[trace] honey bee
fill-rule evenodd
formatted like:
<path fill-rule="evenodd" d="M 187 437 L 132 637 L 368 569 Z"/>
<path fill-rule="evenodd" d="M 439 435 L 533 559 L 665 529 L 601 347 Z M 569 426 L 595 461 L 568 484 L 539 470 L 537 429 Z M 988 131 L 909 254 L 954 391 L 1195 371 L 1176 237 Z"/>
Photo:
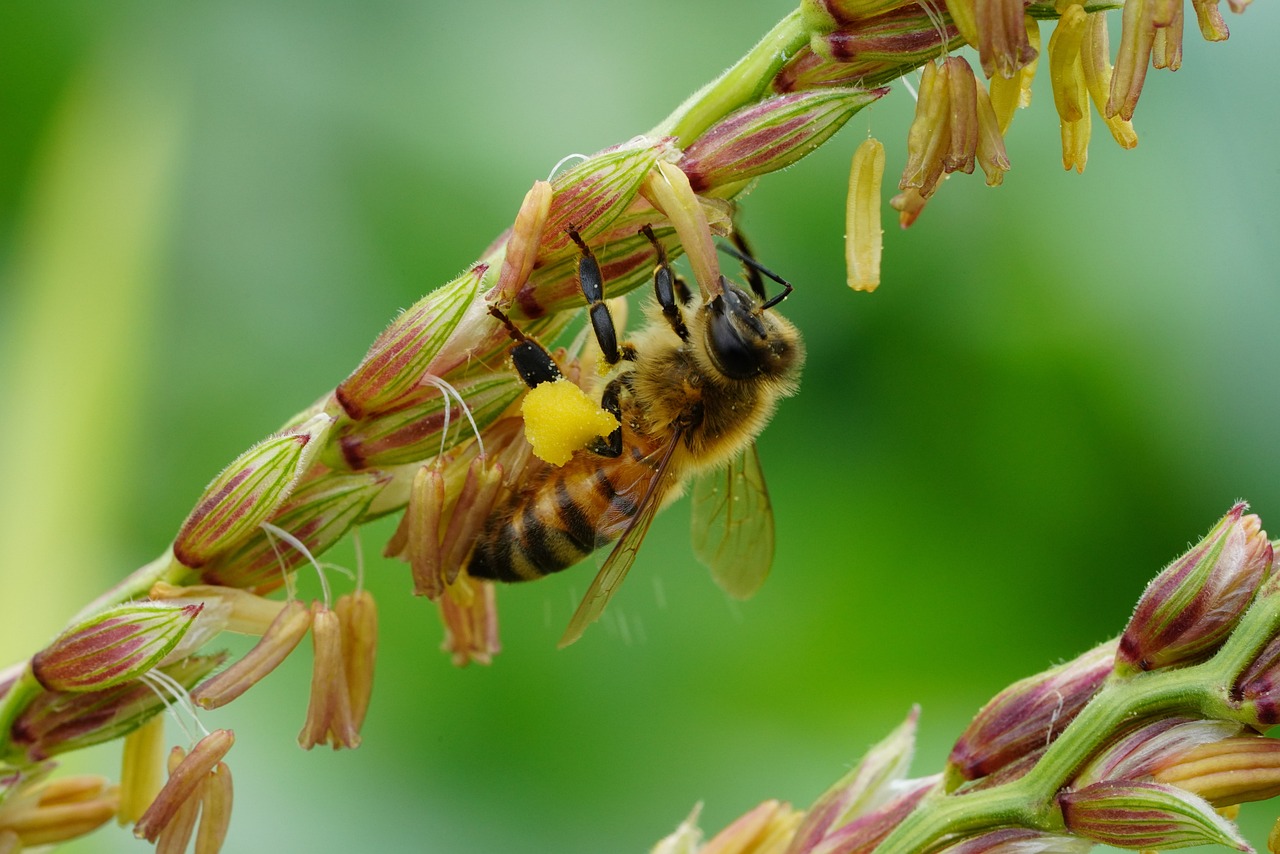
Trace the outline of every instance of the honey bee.
<path fill-rule="evenodd" d="M 654 274 L 655 300 L 648 308 L 649 320 L 630 343 L 619 344 L 595 257 L 574 228 L 568 232 L 580 250 L 579 278 L 600 352 L 613 371 L 601 395 L 601 407 L 618 418 L 619 428 L 577 452 L 562 468 L 537 460 L 515 489 L 493 509 L 468 559 L 467 570 L 472 577 L 510 582 L 533 580 L 576 564 L 598 548 L 617 541 L 570 622 L 559 646 L 573 643 L 601 613 L 634 562 L 641 543 L 657 511 L 681 495 L 688 480 L 699 474 L 693 490 L 694 553 L 728 594 L 745 599 L 763 583 L 773 560 L 774 534 L 772 511 L 755 443 L 781 399 L 795 393 L 805 351 L 797 329 L 773 309 L 793 288 L 754 261 L 742 242 L 733 253 L 745 263 L 750 292 L 722 277 L 720 294 L 695 296 L 672 272 L 663 247 L 647 225 L 642 230 L 658 253 Z M 498 309 L 491 309 L 517 342 L 509 351 L 516 369 L 529 387 L 562 378 L 559 369 L 544 347 L 525 337 Z M 759 271 L 783 285 L 785 290 L 768 299 Z"/>

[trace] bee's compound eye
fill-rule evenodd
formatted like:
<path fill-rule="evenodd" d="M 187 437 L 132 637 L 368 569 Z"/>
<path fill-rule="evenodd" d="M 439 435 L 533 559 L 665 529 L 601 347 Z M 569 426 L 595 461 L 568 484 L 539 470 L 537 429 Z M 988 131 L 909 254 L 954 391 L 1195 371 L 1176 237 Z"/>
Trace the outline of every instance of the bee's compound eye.
<path fill-rule="evenodd" d="M 759 373 L 762 366 L 757 342 L 748 341 L 744 334 L 756 337 L 755 330 L 745 330 L 740 322 L 742 310 L 732 291 L 726 291 L 724 295 L 717 296 L 709 306 L 711 317 L 708 326 L 708 349 L 713 362 L 720 372 L 733 379 L 747 379 Z"/>

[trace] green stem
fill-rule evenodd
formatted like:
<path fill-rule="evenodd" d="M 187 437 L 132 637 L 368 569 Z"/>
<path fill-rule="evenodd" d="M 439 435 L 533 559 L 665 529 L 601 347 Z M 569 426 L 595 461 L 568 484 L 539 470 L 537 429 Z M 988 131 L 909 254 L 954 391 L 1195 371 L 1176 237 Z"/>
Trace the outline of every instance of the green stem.
<path fill-rule="evenodd" d="M 1229 686 L 1280 626 L 1280 595 L 1259 598 L 1215 657 L 1201 665 L 1146 673 L 1111 681 L 1077 716 L 1029 773 L 1016 781 L 984 791 L 958 795 L 940 795 L 923 803 L 882 842 L 875 854 L 918 854 L 938 848 L 942 839 L 955 834 L 970 835 L 1007 826 L 1022 826 L 1046 832 L 1062 832 L 1062 820 L 1054 799 L 1086 760 L 1129 723 L 1177 714 L 1191 714 L 1198 717 L 1249 722 L 1249 714 L 1232 706 L 1226 693 Z"/>
<path fill-rule="evenodd" d="M 758 44 L 718 78 L 705 86 L 689 98 L 649 134 L 655 136 L 674 136 L 678 147 L 685 147 L 716 122 L 735 110 L 759 99 L 778 72 L 809 41 L 810 33 L 798 9 L 785 17 L 769 31 Z"/>

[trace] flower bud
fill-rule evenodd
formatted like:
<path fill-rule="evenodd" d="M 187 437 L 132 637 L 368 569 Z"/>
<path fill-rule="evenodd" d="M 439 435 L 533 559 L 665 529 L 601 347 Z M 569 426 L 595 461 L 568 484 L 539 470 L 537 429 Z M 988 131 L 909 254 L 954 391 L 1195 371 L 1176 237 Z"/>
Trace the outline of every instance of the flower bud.
<path fill-rule="evenodd" d="M 1175 787 L 1162 784 L 1126 781 L 1097 783 L 1077 790 L 1065 790 L 1058 797 L 1066 827 L 1071 832 L 1103 844 L 1132 849 L 1164 849 L 1198 845 L 1222 845 L 1244 851 L 1251 850 L 1233 825 L 1215 812 L 1203 799 Z"/>
<path fill-rule="evenodd" d="M 1202 541 L 1160 573 L 1146 588 L 1122 637 L 1117 657 L 1117 672 L 1144 670 L 1194 662 L 1209 655 L 1231 632 L 1271 568 L 1272 549 L 1256 515 L 1244 515 L 1246 504 L 1237 504 Z"/>
<path fill-rule="evenodd" d="M 214 479 L 183 524 L 173 545 L 174 556 L 185 566 L 198 569 L 219 555 L 229 551 L 259 532 L 258 525 L 269 518 L 289 496 L 302 474 L 306 472 L 325 440 L 333 419 L 326 415 L 317 415 L 301 425 L 285 430 L 249 449 Z"/>
<path fill-rule="evenodd" d="M 1011 167 L 1000 126 L 987 91 L 983 86 L 977 86 L 976 91 L 978 130 L 978 136 L 976 156 L 979 167 L 984 171 L 987 186 L 997 186 L 1002 183 L 1004 174 Z"/>
<path fill-rule="evenodd" d="M 1223 721 L 1212 721 L 1183 718 L 1166 718 L 1140 726 L 1114 740 L 1080 769 L 1073 781 L 1075 787 L 1082 788 L 1098 782 L 1146 779 L 1157 768 L 1195 748 L 1237 735 L 1243 729 L 1239 723 Z"/>
<path fill-rule="evenodd" d="M 317 471 L 294 490 L 267 521 L 296 537 L 313 554 L 319 554 L 335 543 L 362 518 L 374 500 L 390 482 L 390 476 L 381 472 L 344 473 Z M 282 545 L 276 535 L 260 529 L 236 548 L 214 558 L 200 570 L 201 579 L 210 584 L 233 588 L 245 588 L 265 593 L 280 587 L 285 582 L 285 574 L 306 561 L 308 556 L 292 546 Z"/>
<path fill-rule="evenodd" d="M 12 741 L 24 750 L 29 760 L 34 761 L 122 737 L 165 708 L 165 701 L 150 687 L 138 679 L 102 690 L 83 692 L 46 691 L 37 695 L 18 717 L 12 728 Z M 209 656 L 194 656 L 157 669 L 187 690 L 224 661 L 225 654 Z"/>
<path fill-rule="evenodd" d="M 944 169 L 948 172 L 961 171 L 969 175 L 973 172 L 978 141 L 977 86 L 971 66 L 960 56 L 948 56 L 942 61 L 947 67 L 950 141 L 943 158 Z"/>
<path fill-rule="evenodd" d="M 797 852 L 815 850 L 819 843 L 836 829 L 870 812 L 883 804 L 895 793 L 894 789 L 905 777 L 914 753 L 916 729 L 920 707 L 913 707 L 906 719 L 885 739 L 871 748 L 855 768 L 823 794 L 808 810 L 796 831 L 790 851 Z"/>
<path fill-rule="evenodd" d="M 1199 745 L 1164 759 L 1154 770 L 1153 779 L 1157 782 L 1172 785 L 1200 796 L 1216 807 L 1267 799 L 1280 795 L 1280 741 L 1256 735 L 1242 735 Z"/>
<path fill-rule="evenodd" d="M 949 773 L 968 781 L 988 775 L 1033 750 L 1051 743 L 1088 703 L 1112 671 L 1116 642 L 1110 640 L 1072 661 L 1015 683 L 1004 690 L 984 706 L 954 746 L 949 757 Z"/>
<path fill-rule="evenodd" d="M 865 90 L 840 88 L 796 93 L 768 98 L 733 113 L 710 128 L 687 147 L 679 164 L 695 192 L 704 192 L 724 184 L 745 180 L 787 167 L 819 147 L 861 109 L 886 94 L 888 89 Z"/>
<path fill-rule="evenodd" d="M 335 444 L 341 451 L 344 466 L 354 470 L 409 464 L 433 457 L 472 436 L 472 424 L 459 409 L 458 403 L 432 387 L 423 401 L 413 406 L 380 414 L 363 420 L 344 424 L 338 430 Z M 456 389 L 470 412 L 476 429 L 482 431 L 502 414 L 527 387 L 513 373 L 505 371 L 497 374 L 485 374 L 457 383 Z"/>
<path fill-rule="evenodd" d="M 928 62 L 923 67 L 915 116 L 908 132 L 908 157 L 898 189 L 916 188 L 925 199 L 932 195 L 944 171 L 943 154 L 950 146 L 950 70 L 948 65 Z"/>
<path fill-rule="evenodd" d="M 802 844 L 798 834 L 786 854 L 872 854 L 879 845 L 916 807 L 929 793 L 935 791 L 940 781 L 940 775 L 928 778 L 902 781 L 894 792 L 897 796 L 880 807 L 846 824 L 836 827 L 814 844 Z"/>
<path fill-rule="evenodd" d="M 641 136 L 623 144 L 606 149 L 562 172 L 551 180 L 554 193 L 542 232 L 537 261 L 544 263 L 552 260 L 552 256 L 574 250 L 567 231 L 572 225 L 588 243 L 630 205 L 643 183 L 659 162 L 673 160 L 679 155 L 669 139 L 654 139 Z"/>
<path fill-rule="evenodd" d="M 815 32 L 819 32 L 862 22 L 909 4 L 909 0 L 802 0 L 801 9 L 808 30 Z"/>
<path fill-rule="evenodd" d="M 960 45 L 962 38 L 956 27 L 944 19 L 939 19 L 932 8 L 918 3 L 909 3 L 853 26 L 813 38 L 811 45 L 814 53 L 828 61 L 847 65 L 848 73 L 858 70 L 865 86 L 888 81 L 899 74 L 903 66 L 929 61 Z M 894 75 L 883 80 L 877 77 L 877 72 Z M 858 78 L 849 80 L 850 84 L 858 82 Z M 895 74 L 887 69 L 897 69 Z"/>
<path fill-rule="evenodd" d="M 1003 828 L 969 838 L 940 850 L 939 854 L 1086 854 L 1095 846 L 1092 841 L 1081 837 L 1050 834 L 1026 828 Z"/>
<path fill-rule="evenodd" d="M 365 357 L 349 377 L 337 386 L 335 395 L 347 414 L 356 420 L 412 404 L 428 394 L 421 384 L 422 378 L 473 302 L 489 269 L 487 264 L 479 264 L 449 283 L 433 291 L 404 312 L 376 339 Z"/>
<path fill-rule="evenodd" d="M 1252 713 L 1254 724 L 1265 727 L 1280 723 L 1280 636 L 1276 636 L 1265 645 L 1240 675 L 1231 693 L 1231 697 L 1244 711 Z"/>
<path fill-rule="evenodd" d="M 88 619 L 66 631 L 49 646 L 37 653 L 32 660 L 33 675 L 46 690 L 73 692 L 98 691 L 143 675 L 159 663 L 177 644 L 203 609 L 198 603 L 180 606 L 148 602 L 135 602 L 117 606 Z"/>

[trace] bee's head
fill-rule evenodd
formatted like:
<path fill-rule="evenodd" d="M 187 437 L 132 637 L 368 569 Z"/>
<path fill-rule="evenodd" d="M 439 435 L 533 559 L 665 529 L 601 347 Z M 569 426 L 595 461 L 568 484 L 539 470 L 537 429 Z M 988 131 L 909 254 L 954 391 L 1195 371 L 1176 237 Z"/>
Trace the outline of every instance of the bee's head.
<path fill-rule="evenodd" d="M 803 351 L 797 331 L 788 321 L 770 310 L 786 293 L 760 304 L 749 292 L 721 277 L 723 292 L 710 300 L 702 309 L 708 314 L 704 330 L 704 343 L 707 355 L 716 370 L 730 379 L 743 381 L 758 378 L 792 379 L 803 357 Z"/>

